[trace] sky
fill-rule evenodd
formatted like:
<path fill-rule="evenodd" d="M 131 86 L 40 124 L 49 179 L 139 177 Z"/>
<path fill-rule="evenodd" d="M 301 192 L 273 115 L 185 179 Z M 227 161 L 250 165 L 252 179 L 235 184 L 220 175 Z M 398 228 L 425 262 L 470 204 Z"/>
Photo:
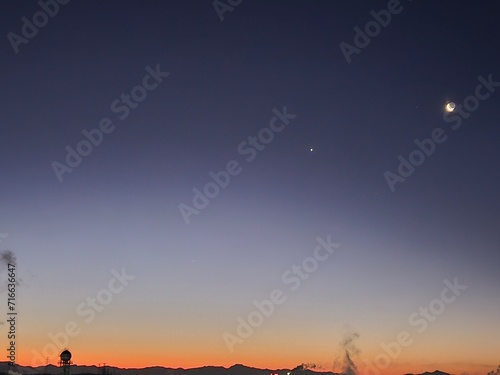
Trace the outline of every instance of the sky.
<path fill-rule="evenodd" d="M 498 2 L 350 1 L 221 0 L 217 1 L 9 1 L 0 2 L 1 51 L 0 122 L 0 249 L 15 254 L 15 324 L 8 321 L 8 266 L 1 265 L 0 342 L 20 365 L 56 364 L 63 348 L 71 350 L 74 364 L 107 364 L 120 367 L 232 365 L 238 363 L 261 368 L 292 368 L 304 361 L 325 370 L 344 371 L 346 349 L 361 374 L 398 374 L 440 370 L 455 374 L 485 374 L 500 365 L 500 288 L 499 152 L 500 92 Z M 456 104 L 453 112 L 444 111 L 448 101 Z"/>

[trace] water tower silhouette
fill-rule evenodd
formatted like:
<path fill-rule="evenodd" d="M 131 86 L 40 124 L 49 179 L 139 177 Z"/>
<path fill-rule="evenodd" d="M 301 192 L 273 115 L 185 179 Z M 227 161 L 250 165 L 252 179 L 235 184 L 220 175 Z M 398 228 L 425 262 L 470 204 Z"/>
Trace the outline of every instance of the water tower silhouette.
<path fill-rule="evenodd" d="M 60 359 L 59 366 L 62 368 L 63 372 L 64 375 L 69 375 L 70 371 L 71 359 L 71 353 L 69 350 L 65 349 L 60 355 Z"/>

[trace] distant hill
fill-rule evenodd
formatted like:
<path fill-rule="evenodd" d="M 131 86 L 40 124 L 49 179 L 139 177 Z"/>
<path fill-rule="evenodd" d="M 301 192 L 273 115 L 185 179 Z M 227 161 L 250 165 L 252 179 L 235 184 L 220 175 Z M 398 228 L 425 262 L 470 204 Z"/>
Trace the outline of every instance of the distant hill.
<path fill-rule="evenodd" d="M 185 369 L 181 368 L 170 368 L 157 366 L 142 368 L 122 368 L 106 366 L 104 374 L 103 374 L 103 367 L 82 365 L 72 365 L 70 375 L 268 375 L 274 374 L 281 375 L 287 375 L 292 369 L 262 369 L 245 366 L 241 364 L 237 364 L 228 368 L 216 366 L 207 366 L 196 368 Z M 18 365 L 15 370 L 21 374 L 30 375 L 58 375 L 62 373 L 59 367 L 52 365 L 35 367 Z M 308 369 L 300 369 L 293 371 L 291 375 L 343 375 L 338 373 L 315 371 Z M 413 374 L 409 373 L 403 375 L 452 375 L 445 372 L 437 370 L 433 372 L 425 372 L 421 374 Z M 6 375 L 10 368 L 7 362 L 0 362 L 0 375 Z"/>
<path fill-rule="evenodd" d="M 157 366 L 142 368 L 122 368 L 106 366 L 106 375 L 268 375 L 272 374 L 285 375 L 292 370 L 288 369 L 261 369 L 245 366 L 240 364 L 236 364 L 228 368 L 213 366 L 207 366 L 196 368 L 185 369 L 179 368 L 170 368 Z M 35 367 L 18 365 L 15 370 L 21 374 L 30 375 L 40 375 L 44 374 L 51 375 L 58 375 L 62 373 L 59 367 L 52 365 Z M 97 366 L 77 365 L 71 365 L 71 375 L 103 375 L 103 369 Z M 331 372 L 322 372 L 305 369 L 303 370 L 294 370 L 292 375 L 342 375 Z M 7 362 L 0 362 L 0 375 L 6 374 L 10 368 Z"/>
<path fill-rule="evenodd" d="M 407 375 L 451 375 L 451 374 L 437 370 L 433 371 L 435 372 L 425 372 L 421 374 L 404 374 Z"/>

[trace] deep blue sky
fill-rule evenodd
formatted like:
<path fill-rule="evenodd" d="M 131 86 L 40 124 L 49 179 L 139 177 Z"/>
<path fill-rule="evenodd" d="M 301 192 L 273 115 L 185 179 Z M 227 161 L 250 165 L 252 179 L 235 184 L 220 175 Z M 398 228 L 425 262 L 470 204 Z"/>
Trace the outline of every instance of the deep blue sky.
<path fill-rule="evenodd" d="M 495 92 L 454 131 L 442 118 L 447 100 L 460 104 L 476 90 L 479 75 L 500 82 L 498 4 L 494 2 L 401 2 L 403 10 L 348 64 L 338 44 L 353 42 L 356 26 L 363 29 L 372 18 L 369 11 L 387 8 L 386 1 L 244 1 L 220 20 L 210 1 L 123 1 L 89 2 L 72 0 L 15 54 L 6 34 L 21 34 L 22 16 L 30 19 L 41 8 L 33 1 L 5 1 L 0 4 L 1 45 L 0 232 L 9 235 L 0 245 L 16 253 L 25 284 L 22 289 L 25 341 L 21 362 L 30 363 L 33 349 L 40 350 L 47 341 L 46 335 L 74 317 L 77 304 L 107 285 L 110 270 L 125 267 L 137 278 L 80 337 L 70 344 L 82 351 L 93 340 L 103 340 L 101 327 L 111 327 L 117 313 L 116 328 L 128 327 L 137 305 L 151 306 L 153 313 L 143 333 L 130 327 L 132 337 L 164 332 L 154 343 L 171 349 L 185 336 L 212 349 L 198 361 L 140 354 L 124 364 L 245 364 L 287 366 L 299 361 L 331 362 L 345 323 L 361 333 L 361 351 L 368 360 L 377 354 L 378 344 L 408 327 L 407 316 L 439 295 L 445 279 L 457 278 L 470 287 L 427 333 L 429 353 L 412 346 L 404 353 L 409 372 L 423 357 L 454 370 L 453 361 L 464 361 L 463 367 L 496 365 L 491 344 L 498 335 L 499 293 L 499 154 L 500 92 Z M 266 298 L 274 288 L 284 288 L 280 275 L 293 264 L 299 264 L 314 249 L 316 238 L 330 236 L 341 244 L 337 254 L 320 268 L 251 338 L 261 340 L 275 328 L 285 342 L 275 355 L 259 353 L 260 341 L 244 342 L 231 357 L 221 335 L 235 330 L 235 319 L 250 312 L 253 300 Z M 194 188 L 202 189 L 210 180 L 209 172 L 222 170 L 229 160 L 238 160 L 243 171 L 187 225 L 177 206 L 191 203 Z M 111 118 L 116 128 L 60 183 L 50 163 L 64 161 L 67 145 L 74 147 L 83 139 L 82 130 L 96 128 L 103 117 Z M 405 182 L 390 190 L 383 172 L 397 172 L 399 154 L 406 158 L 416 147 L 413 140 L 427 138 L 440 126 L 448 137 Z M 273 108 L 284 109 L 298 116 L 250 163 L 238 151 L 238 145 L 270 123 Z M 149 67 L 171 73 L 124 121 L 109 109 L 112 102 L 141 83 Z M 472 344 L 435 358 L 436 336 L 450 344 L 471 336 Z M 328 354 L 314 355 L 295 342 L 317 342 Z M 105 362 L 90 352 L 82 362 Z M 282 333 L 298 326 L 303 328 L 289 337 Z M 484 352 L 476 351 L 479 342 L 486 342 Z M 27 326 L 37 317 L 37 329 Z"/>

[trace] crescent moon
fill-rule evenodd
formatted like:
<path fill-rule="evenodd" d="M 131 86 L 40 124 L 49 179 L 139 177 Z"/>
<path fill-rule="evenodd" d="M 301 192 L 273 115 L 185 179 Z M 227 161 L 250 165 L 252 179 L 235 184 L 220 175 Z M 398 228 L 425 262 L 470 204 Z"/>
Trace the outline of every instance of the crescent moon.
<path fill-rule="evenodd" d="M 445 108 L 447 112 L 453 112 L 455 108 L 456 107 L 454 102 L 451 102 L 447 103 Z"/>

